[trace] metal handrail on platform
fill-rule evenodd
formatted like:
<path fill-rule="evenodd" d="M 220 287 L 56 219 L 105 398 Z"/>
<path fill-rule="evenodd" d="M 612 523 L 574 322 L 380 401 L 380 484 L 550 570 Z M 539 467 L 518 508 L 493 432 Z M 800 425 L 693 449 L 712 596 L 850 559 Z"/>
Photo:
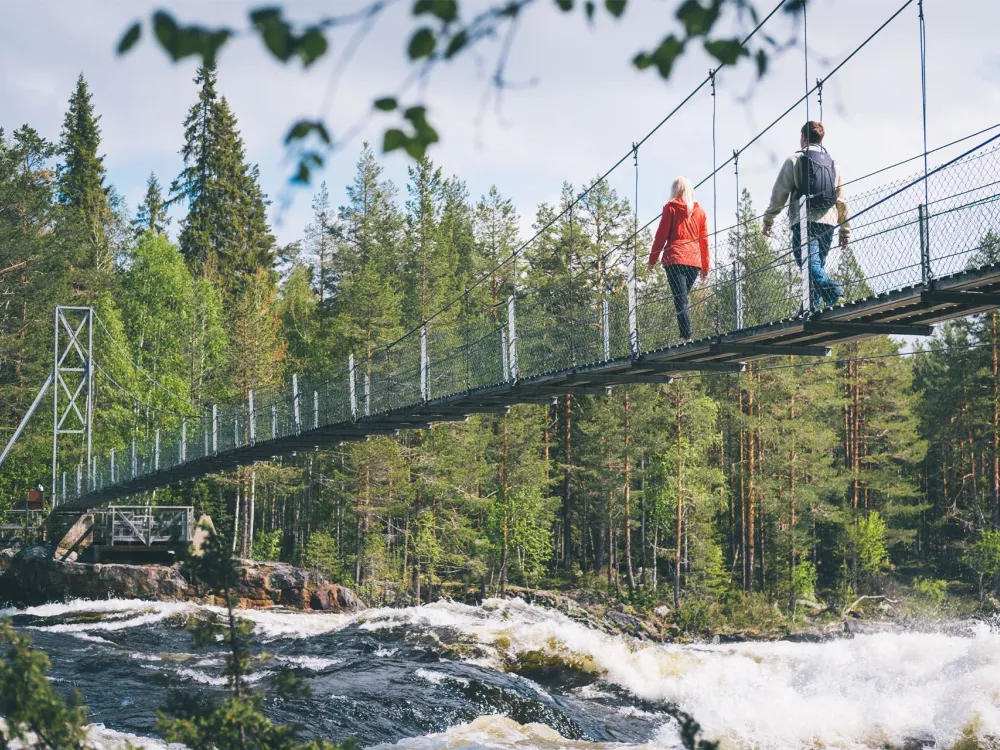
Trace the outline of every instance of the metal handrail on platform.
<path fill-rule="evenodd" d="M 192 506 L 110 506 L 105 510 L 100 512 L 98 525 L 104 529 L 106 542 L 111 546 L 140 544 L 146 546 L 169 544 L 185 544 L 191 541 L 194 519 L 194 510 Z"/>

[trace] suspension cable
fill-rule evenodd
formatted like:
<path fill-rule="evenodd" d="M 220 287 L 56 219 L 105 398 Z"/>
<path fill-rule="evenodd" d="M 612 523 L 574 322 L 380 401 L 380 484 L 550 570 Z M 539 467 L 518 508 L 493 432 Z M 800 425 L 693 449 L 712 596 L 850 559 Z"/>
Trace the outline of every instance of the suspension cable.
<path fill-rule="evenodd" d="M 927 113 L 927 88 L 926 65 L 926 27 L 923 4 L 923 0 L 918 0 L 920 51 L 921 81 L 922 117 L 924 160 L 924 181 L 925 205 L 929 204 L 928 165 L 928 136 Z"/>
<path fill-rule="evenodd" d="M 834 68 L 825 76 L 824 81 L 828 80 L 840 70 L 859 53 L 908 7 L 915 1 L 907 0 L 904 4 L 897 10 Z M 801 97 L 755 136 L 738 151 L 744 151 L 759 140 L 797 107 L 802 103 L 805 97 Z M 696 189 L 704 184 L 712 176 L 710 175 L 694 186 Z M 730 163 L 731 159 L 718 166 L 719 170 Z M 806 94 L 811 94 L 815 87 Z"/>
<path fill-rule="evenodd" d="M 803 43 L 804 75 L 805 103 L 806 121 L 810 121 L 809 100 L 810 88 L 809 84 L 808 59 L 808 2 L 804 1 L 801 6 L 803 17 Z"/>
<path fill-rule="evenodd" d="M 154 377 L 149 374 L 146 370 L 136 363 L 111 333 L 99 316 L 95 314 L 95 318 L 113 345 L 132 366 L 138 372 L 155 387 L 163 391 L 179 401 L 189 406 L 196 410 L 196 406 L 190 399 L 182 397 L 163 385 Z"/>
<path fill-rule="evenodd" d="M 718 249 L 718 205 L 716 172 L 717 158 L 717 142 L 716 135 L 717 111 L 716 71 L 710 71 L 711 83 L 712 113 L 712 158 L 713 172 L 712 181 L 713 203 L 713 244 L 715 251 L 715 262 L 716 276 L 720 260 Z M 715 328 L 718 336 L 721 332 L 720 308 L 715 306 Z M 710 258 L 710 268 L 714 267 Z"/>
<path fill-rule="evenodd" d="M 631 149 L 574 199 L 572 203 L 550 219 L 546 224 L 538 229 L 532 237 L 522 243 L 509 255 L 492 269 L 479 276 L 469 288 L 474 289 L 505 265 L 521 251 L 541 236 L 566 214 L 570 207 L 576 204 L 627 160 L 631 153 Z M 670 120 L 710 82 L 707 77 L 693 89 L 693 90 L 641 139 L 636 144 L 641 146 L 665 124 Z M 408 331 L 389 345 L 391 347 L 404 340 L 422 328 L 425 322 L 429 323 L 444 313 L 465 296 L 460 295 L 447 303 L 429 316 L 424 322 Z M 739 42 L 742 49 L 785 4 L 788 0 L 780 0 L 769 13 Z M 727 63 L 720 63 L 716 70 L 720 70 Z"/>

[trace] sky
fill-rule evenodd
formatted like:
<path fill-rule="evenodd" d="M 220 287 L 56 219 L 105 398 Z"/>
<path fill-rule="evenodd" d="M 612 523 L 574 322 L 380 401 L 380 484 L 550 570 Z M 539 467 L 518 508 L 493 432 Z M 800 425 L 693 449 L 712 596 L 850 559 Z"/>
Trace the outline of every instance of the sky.
<path fill-rule="evenodd" d="M 499 45 L 492 41 L 458 63 L 439 68 L 421 90 L 411 91 L 402 101 L 425 103 L 442 139 L 428 154 L 446 173 L 461 176 L 474 199 L 494 185 L 514 201 L 526 233 L 539 203 L 557 199 L 562 182 L 583 185 L 616 162 L 704 78 L 713 61 L 697 47 L 680 61 L 669 81 L 631 67 L 631 58 L 676 29 L 676 0 L 633 0 L 621 22 L 604 15 L 590 27 L 579 12 L 565 17 L 551 0 L 539 0 L 523 18 L 510 52 L 506 78 L 517 85 L 504 92 L 501 103 L 482 106 Z M 9 131 L 27 122 L 52 140 L 58 138 L 67 100 L 81 71 L 89 82 L 100 121 L 108 178 L 135 211 L 151 170 L 167 185 L 181 170 L 182 121 L 196 97 L 193 61 L 173 64 L 147 36 L 127 57 L 115 56 L 116 42 L 131 22 L 165 6 L 181 21 L 244 25 L 247 8 L 266 3 L 237 0 L 105 0 L 94 2 L 4 0 L 0 38 L 0 126 Z M 282 141 L 291 123 L 300 117 L 325 118 L 338 141 L 370 113 L 373 98 L 395 93 L 409 72 L 404 46 L 413 26 L 409 0 L 399 0 L 377 24 L 345 67 L 341 64 L 347 33 L 333 36 L 332 53 L 308 70 L 272 61 L 256 37 L 242 36 L 225 48 L 219 62 L 219 86 L 238 118 L 249 161 L 259 164 L 263 190 L 272 198 L 271 219 L 280 244 L 300 239 L 310 218 L 311 195 L 325 179 L 335 205 L 342 205 L 364 139 L 379 147 L 384 128 L 395 123 L 387 116 L 370 118 L 354 138 L 339 145 L 310 187 L 291 187 L 292 166 Z M 828 146 L 847 179 L 922 151 L 918 11 L 916 0 L 823 86 L 823 114 Z M 721 162 L 803 95 L 806 84 L 827 73 L 902 5 L 903 0 L 810 0 L 808 20 L 808 80 L 800 26 L 779 12 L 766 28 L 776 40 L 798 39 L 801 43 L 776 56 L 764 81 L 756 82 L 750 64 L 718 74 L 716 154 Z M 995 42 L 1000 6 L 995 0 L 925 0 L 928 48 L 928 138 L 930 148 L 1000 122 L 1000 49 Z M 643 223 L 660 212 L 674 177 L 683 173 L 698 182 L 712 171 L 712 100 L 707 87 L 639 149 L 637 206 Z M 761 211 L 781 159 L 796 149 L 806 105 L 801 105 L 740 157 L 740 185 L 750 189 Z M 285 1 L 286 16 L 303 21 L 360 6 L 359 2 Z M 719 227 L 735 212 L 736 184 L 730 166 L 717 179 Z M 609 177 L 612 186 L 631 200 L 636 187 L 631 157 Z M 397 153 L 383 157 L 386 173 L 405 195 L 407 157 Z M 696 196 L 713 216 L 711 181 Z M 485 0 L 462 0 L 469 12 L 486 4 Z M 819 108 L 815 94 L 810 99 L 810 115 L 816 119 Z M 766 13 L 772 0 L 755 0 Z M 176 210 L 172 233 L 182 213 Z"/>

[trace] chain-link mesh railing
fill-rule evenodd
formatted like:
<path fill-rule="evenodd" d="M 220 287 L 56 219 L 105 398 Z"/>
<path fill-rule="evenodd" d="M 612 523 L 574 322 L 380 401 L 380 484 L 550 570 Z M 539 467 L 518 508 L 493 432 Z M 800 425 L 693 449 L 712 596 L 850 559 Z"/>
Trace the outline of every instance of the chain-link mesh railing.
<path fill-rule="evenodd" d="M 632 236 L 584 261 L 578 257 L 569 276 L 528 293 L 473 306 L 468 296 L 390 345 L 355 353 L 351 366 L 331 377 L 300 380 L 248 396 L 242 403 L 206 409 L 200 416 L 184 418 L 178 428 L 150 433 L 148 438 L 94 458 L 92 466 L 62 466 L 64 501 L 199 461 L 208 474 L 212 458 L 253 448 L 255 457 L 271 443 L 279 453 L 282 441 L 321 431 L 365 431 L 364 422 L 403 413 L 434 413 L 434 402 L 480 390 L 515 384 L 541 376 L 614 361 L 627 363 L 632 357 L 681 343 L 674 297 L 661 267 L 630 284 L 635 264 L 644 264 L 645 252 Z M 1000 146 L 986 146 L 932 170 L 926 182 L 918 174 L 866 188 L 861 180 L 851 185 L 847 198 L 849 222 L 825 232 L 830 242 L 824 265 L 848 303 L 1000 261 Z M 782 321 L 799 315 L 809 306 L 823 308 L 815 289 L 807 293 L 801 264 L 803 253 L 786 211 L 776 220 L 770 237 L 764 237 L 759 217 L 719 231 L 712 239 L 710 275 L 694 287 L 689 301 L 693 340 L 697 340 Z"/>

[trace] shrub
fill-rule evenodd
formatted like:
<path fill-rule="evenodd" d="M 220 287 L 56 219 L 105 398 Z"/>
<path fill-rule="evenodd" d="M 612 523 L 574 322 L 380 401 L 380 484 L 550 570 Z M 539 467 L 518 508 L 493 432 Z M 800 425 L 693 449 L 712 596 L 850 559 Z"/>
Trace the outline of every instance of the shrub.
<path fill-rule="evenodd" d="M 922 602 L 933 607 L 940 607 L 943 603 L 946 595 L 947 587 L 946 581 L 938 579 L 919 577 L 914 581 L 913 588 L 918 599 Z"/>

